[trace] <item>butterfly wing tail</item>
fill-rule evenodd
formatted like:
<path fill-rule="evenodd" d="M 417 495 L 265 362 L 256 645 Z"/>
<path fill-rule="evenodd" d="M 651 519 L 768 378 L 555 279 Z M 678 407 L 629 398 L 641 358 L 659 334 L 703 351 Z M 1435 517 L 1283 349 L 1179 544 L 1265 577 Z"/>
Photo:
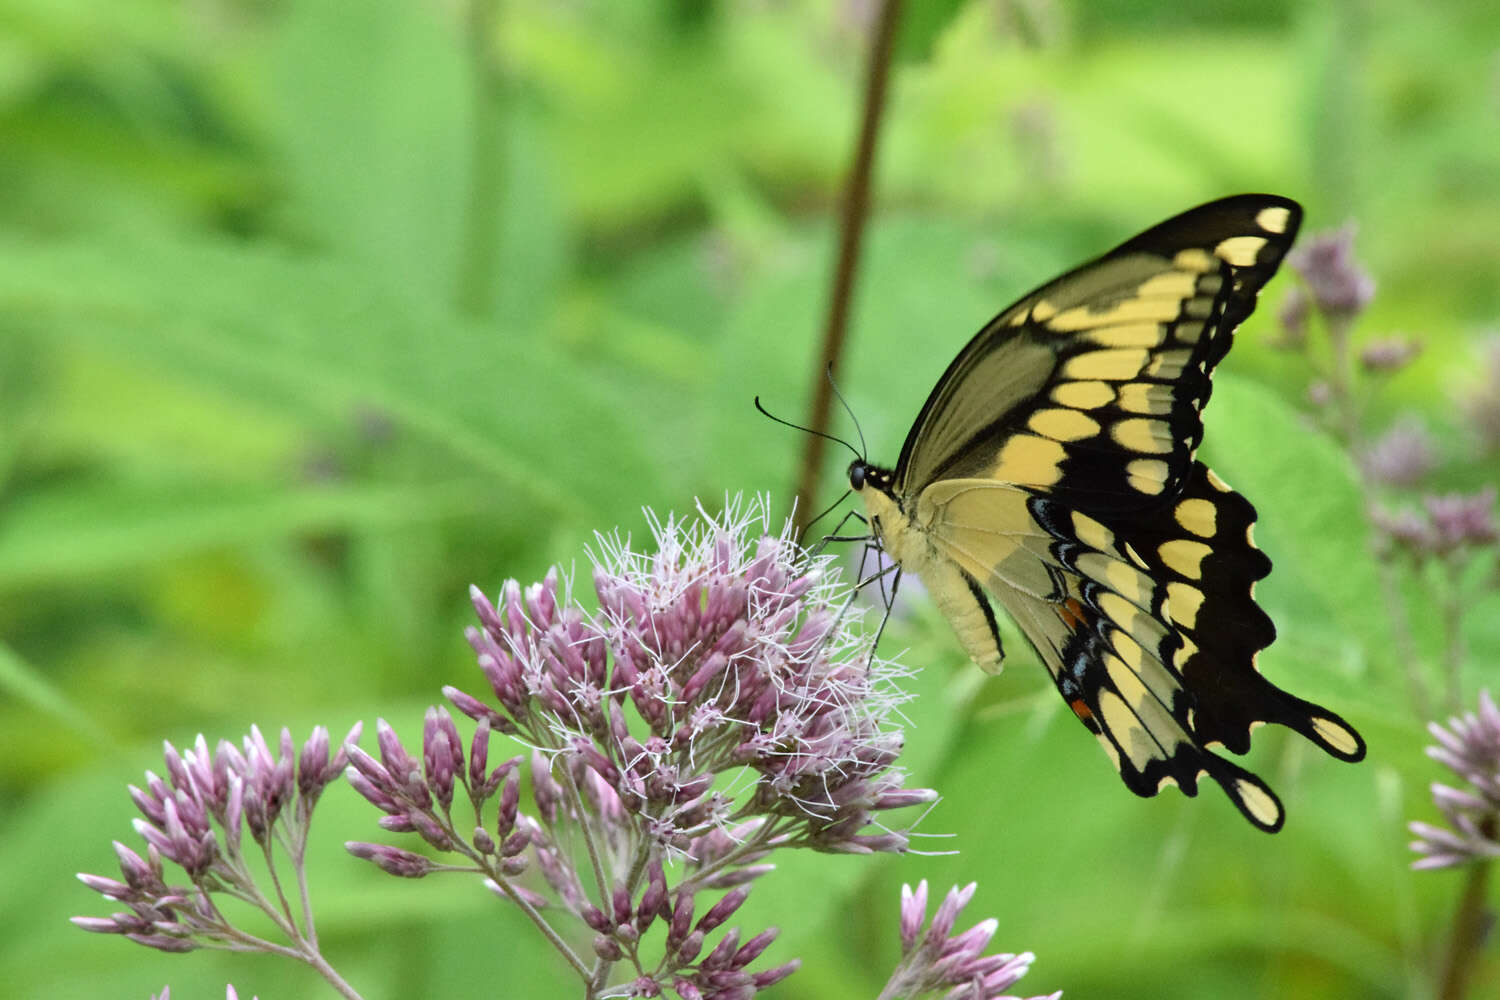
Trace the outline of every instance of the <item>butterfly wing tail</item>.
<path fill-rule="evenodd" d="M 1253 505 L 1200 462 L 1195 462 L 1180 494 L 1169 507 L 1112 519 L 1117 533 L 1128 540 L 1155 579 L 1166 582 L 1166 615 L 1184 640 L 1174 662 L 1194 700 L 1188 721 L 1200 741 L 1241 755 L 1249 750 L 1251 732 L 1258 723 L 1273 723 L 1295 730 L 1339 760 L 1358 761 L 1365 755 L 1365 742 L 1346 721 L 1327 709 L 1282 690 L 1259 672 L 1258 655 L 1275 638 L 1275 626 L 1254 599 L 1254 584 L 1270 572 L 1270 560 L 1256 547 L 1252 537 L 1256 514 Z"/>

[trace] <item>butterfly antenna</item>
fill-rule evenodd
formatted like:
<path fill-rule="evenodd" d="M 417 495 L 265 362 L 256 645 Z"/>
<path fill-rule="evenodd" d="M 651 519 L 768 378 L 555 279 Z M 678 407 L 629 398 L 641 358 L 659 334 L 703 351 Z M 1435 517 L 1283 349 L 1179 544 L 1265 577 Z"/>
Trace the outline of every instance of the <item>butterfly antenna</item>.
<path fill-rule="evenodd" d="M 778 423 L 800 431 L 814 435 L 839 444 L 850 450 L 858 458 L 863 460 L 864 455 L 845 440 L 827 433 L 797 424 L 771 414 L 762 404 L 758 395 L 754 399 L 754 404 L 757 410 L 764 416 Z"/>
<path fill-rule="evenodd" d="M 826 375 L 831 389 L 849 416 L 856 429 L 861 445 L 859 456 L 863 461 L 868 453 L 867 447 L 860 424 L 851 407 L 839 389 L 834 378 L 832 362 L 827 367 Z"/>

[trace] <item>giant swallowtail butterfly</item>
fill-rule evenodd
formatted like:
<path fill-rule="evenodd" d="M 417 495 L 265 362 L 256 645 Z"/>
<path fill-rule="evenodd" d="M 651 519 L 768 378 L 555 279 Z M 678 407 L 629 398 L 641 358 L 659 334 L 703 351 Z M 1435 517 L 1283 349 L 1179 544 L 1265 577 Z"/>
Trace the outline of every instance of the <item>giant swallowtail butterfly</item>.
<path fill-rule="evenodd" d="M 864 503 L 874 538 L 903 571 L 918 573 L 977 665 L 998 672 L 1004 653 L 987 593 L 997 599 L 1038 653 L 1071 711 L 1098 739 L 1131 791 L 1147 797 L 1172 784 L 1195 796 L 1200 775 L 1212 777 L 1254 826 L 1274 833 L 1284 822 L 1283 804 L 1260 778 L 1212 751 L 1246 752 L 1257 723 L 1289 726 L 1340 760 L 1357 761 L 1366 753 L 1363 739 L 1340 716 L 1280 689 L 1257 672 L 1256 657 L 1275 637 L 1273 623 L 1254 601 L 1254 583 L 1268 574 L 1271 563 L 1251 539 L 1256 509 L 1196 458 L 1213 370 L 1292 243 L 1302 215 L 1296 202 L 1270 195 L 1239 195 L 1185 211 L 1032 292 L 994 318 L 964 347 L 938 382 L 911 427 L 894 470 L 855 460 L 847 476 Z"/>

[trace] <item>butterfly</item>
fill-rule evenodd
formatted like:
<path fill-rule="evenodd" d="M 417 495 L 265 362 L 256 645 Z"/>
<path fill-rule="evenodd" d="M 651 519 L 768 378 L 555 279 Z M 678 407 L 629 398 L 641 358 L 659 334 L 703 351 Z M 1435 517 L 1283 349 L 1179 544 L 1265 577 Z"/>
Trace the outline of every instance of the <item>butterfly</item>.
<path fill-rule="evenodd" d="M 1284 824 L 1284 807 L 1265 781 L 1212 751 L 1247 752 L 1253 727 L 1268 722 L 1290 727 L 1341 761 L 1358 761 L 1366 754 L 1363 738 L 1337 714 L 1278 688 L 1259 673 L 1255 659 L 1275 638 L 1274 624 L 1254 600 L 1254 583 L 1269 574 L 1270 561 L 1252 542 L 1255 508 L 1195 457 L 1214 370 L 1291 245 L 1303 214 L 1298 203 L 1278 196 L 1247 194 L 1214 201 L 1179 214 L 1030 293 L 987 323 L 948 366 L 915 420 L 893 470 L 858 459 L 848 467 L 849 482 L 862 501 L 873 539 L 901 572 L 917 573 L 976 664 L 998 673 L 1004 654 L 990 596 L 995 597 L 1033 647 L 1074 715 L 1095 735 L 1130 790 L 1145 797 L 1173 784 L 1192 797 L 1203 774 L 1217 782 L 1252 825 L 1273 833 Z"/>

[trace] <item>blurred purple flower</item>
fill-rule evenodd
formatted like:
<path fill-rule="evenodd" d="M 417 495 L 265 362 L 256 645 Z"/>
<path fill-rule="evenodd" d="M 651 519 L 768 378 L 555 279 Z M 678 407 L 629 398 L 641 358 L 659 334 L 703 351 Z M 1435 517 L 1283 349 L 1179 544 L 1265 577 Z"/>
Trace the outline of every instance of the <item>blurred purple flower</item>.
<path fill-rule="evenodd" d="M 1333 388 L 1326 380 L 1318 379 L 1308 384 L 1306 391 L 1306 398 L 1311 405 L 1320 409 L 1332 403 L 1334 397 Z"/>
<path fill-rule="evenodd" d="M 1436 549 L 1435 534 L 1429 520 L 1413 510 L 1405 508 L 1395 510 L 1381 506 L 1375 506 L 1371 512 L 1372 524 L 1384 539 L 1383 552 L 1401 551 L 1421 559 L 1432 553 Z"/>
<path fill-rule="evenodd" d="M 1389 487 L 1412 487 L 1423 481 L 1436 465 L 1435 444 L 1430 434 L 1418 417 L 1404 417 L 1366 447 L 1360 463 L 1368 477 L 1376 482 Z"/>
<path fill-rule="evenodd" d="M 1330 317 L 1352 317 L 1362 312 L 1372 299 L 1375 291 L 1375 281 L 1354 256 L 1353 247 L 1356 225 L 1349 223 L 1338 229 L 1311 234 L 1288 255 L 1287 261 L 1304 279 L 1313 302 L 1319 311 Z"/>
<path fill-rule="evenodd" d="M 1463 790 L 1436 783 L 1432 785 L 1433 800 L 1450 826 L 1446 828 L 1419 822 L 1409 823 L 1409 830 L 1419 838 L 1410 847 L 1422 856 L 1411 867 L 1421 869 L 1449 867 L 1500 856 L 1500 711 L 1486 690 L 1480 694 L 1478 712 L 1450 718 L 1447 729 L 1433 722 L 1427 727 L 1439 744 L 1427 750 L 1428 755 L 1453 771 L 1455 775 L 1471 787 Z"/>
<path fill-rule="evenodd" d="M 1391 373 L 1397 371 L 1411 363 L 1421 353 L 1422 343 L 1412 338 L 1401 336 L 1393 336 L 1369 342 L 1360 352 L 1360 362 L 1366 371 L 1373 373 Z"/>
<path fill-rule="evenodd" d="M 1373 513 L 1374 524 L 1394 546 L 1418 558 L 1445 557 L 1455 553 L 1494 545 L 1500 538 L 1495 516 L 1496 487 L 1487 487 L 1473 494 L 1427 495 L 1422 498 L 1423 509 L 1420 513 L 1406 509 L 1398 511 L 1376 508 Z"/>
<path fill-rule="evenodd" d="M 1043 99 L 1031 99 L 1020 104 L 1012 110 L 1009 122 L 1009 131 L 1025 176 L 1032 182 L 1054 190 L 1066 181 L 1067 165 L 1059 135 L 1058 118 L 1054 105 Z"/>
<path fill-rule="evenodd" d="M 992 917 L 959 934 L 952 934 L 958 917 L 976 892 L 976 884 L 950 890 L 925 928 L 929 889 L 924 879 L 914 891 L 909 885 L 903 886 L 900 919 L 901 960 L 880 995 L 879 1000 L 941 998 L 948 1000 L 1017 1000 L 1004 992 L 1024 976 L 1035 958 L 1031 953 L 985 955 L 985 951 L 999 924 Z M 1059 991 L 1032 1000 L 1054 1000 L 1063 994 Z"/>
<path fill-rule="evenodd" d="M 1307 339 L 1307 323 L 1311 305 L 1307 293 L 1301 286 L 1293 285 L 1281 300 L 1277 315 L 1283 331 L 1281 335 L 1272 346 L 1288 350 L 1300 350 L 1305 347 Z"/>
<path fill-rule="evenodd" d="M 1492 485 L 1472 494 L 1453 494 L 1424 497 L 1424 505 L 1433 525 L 1439 552 L 1446 553 L 1465 547 L 1478 547 L 1493 544 L 1498 536 L 1494 510 L 1497 492 Z"/>

